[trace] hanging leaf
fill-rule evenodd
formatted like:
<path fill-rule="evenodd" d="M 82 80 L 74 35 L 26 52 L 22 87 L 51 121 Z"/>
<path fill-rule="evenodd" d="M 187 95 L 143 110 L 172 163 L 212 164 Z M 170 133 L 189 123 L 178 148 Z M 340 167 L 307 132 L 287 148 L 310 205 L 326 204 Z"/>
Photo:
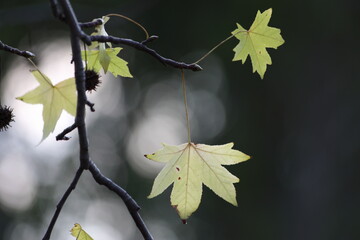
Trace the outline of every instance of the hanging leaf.
<path fill-rule="evenodd" d="M 127 65 L 128 63 L 124 60 L 118 57 L 117 55 L 120 51 L 122 48 L 118 47 L 116 48 L 108 48 L 104 50 L 92 50 L 86 51 L 87 53 L 88 68 L 98 72 L 103 68 L 104 72 L 110 71 L 116 78 L 119 74 L 119 76 L 132 78 L 133 76 L 131 74 Z M 82 58 L 85 59 L 85 53 L 86 52 L 82 51 Z"/>
<path fill-rule="evenodd" d="M 15 98 L 17 99 L 30 104 L 43 104 L 43 112 L 42 112 L 44 124 L 43 129 L 43 134 L 41 142 L 47 138 L 50 133 L 54 131 L 56 124 L 63 110 L 67 111 L 71 115 L 75 116 L 76 112 L 76 93 L 75 78 L 70 78 L 62 81 L 55 85 L 53 85 L 50 79 L 44 74 L 38 70 L 30 71 L 36 79 L 40 85 L 33 90 L 20 97 Z"/>
<path fill-rule="evenodd" d="M 93 42 L 91 46 L 89 51 L 86 51 L 87 56 L 85 58 L 85 51 L 82 51 L 82 56 L 83 60 L 87 59 L 88 68 L 98 72 L 103 69 L 105 74 L 109 70 L 115 77 L 119 76 L 132 78 L 133 77 L 130 72 L 126 61 L 122 59 L 117 56 L 122 48 L 118 47 L 113 49 L 111 43 L 105 43 Z M 105 26 L 106 22 L 111 18 L 102 16 L 103 24 L 99 25 L 95 27 L 95 32 L 90 35 L 108 36 L 107 31 L 106 33 Z M 109 48 L 106 48 L 106 44 L 107 44 Z"/>
<path fill-rule="evenodd" d="M 70 231 L 72 236 L 76 237 L 76 240 L 93 240 L 93 238 L 85 232 L 82 228 L 80 224 L 76 223 L 75 223 L 73 228 Z"/>
<path fill-rule="evenodd" d="M 269 27 L 268 24 L 270 20 L 272 12 L 271 8 L 262 13 L 258 11 L 255 19 L 249 30 L 244 29 L 240 24 L 237 24 L 237 29 L 232 32 L 235 37 L 240 40 L 240 43 L 233 49 L 235 53 L 233 60 L 234 61 L 242 60 L 244 64 L 249 54 L 251 59 L 253 68 L 253 72 L 257 71 L 262 79 L 266 71 L 267 65 L 271 65 L 272 61 L 270 56 L 265 48 L 273 48 L 275 49 L 284 43 L 284 40 L 280 34 L 280 29 Z"/>
<path fill-rule="evenodd" d="M 146 158 L 159 162 L 167 163 L 155 179 L 149 198 L 152 198 L 160 194 L 173 183 L 173 188 L 171 194 L 171 204 L 177 211 L 184 223 L 188 217 L 197 209 L 201 201 L 202 191 L 202 184 L 204 184 L 220 197 L 237 207 L 236 192 L 233 183 L 239 182 L 239 179 L 226 170 L 222 165 L 230 165 L 239 163 L 248 160 L 249 156 L 237 150 L 232 149 L 234 143 L 230 143 L 223 145 L 216 145 L 212 146 L 203 144 L 185 143 L 185 144 L 174 146 L 164 144 L 164 148 L 152 154 L 145 155 Z"/>

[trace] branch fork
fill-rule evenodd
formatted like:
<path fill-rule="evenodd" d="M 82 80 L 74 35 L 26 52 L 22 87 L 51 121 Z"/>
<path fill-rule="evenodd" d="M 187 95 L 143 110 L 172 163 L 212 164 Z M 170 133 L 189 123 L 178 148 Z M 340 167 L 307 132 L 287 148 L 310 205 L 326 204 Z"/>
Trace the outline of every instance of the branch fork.
<path fill-rule="evenodd" d="M 55 17 L 64 22 L 69 26 L 71 34 L 71 42 L 76 83 L 77 95 L 77 108 L 75 122 L 56 136 L 56 140 L 70 140 L 66 135 L 76 129 L 78 130 L 80 153 L 79 155 L 80 165 L 73 180 L 57 205 L 57 207 L 45 234 L 42 240 L 49 240 L 51 235 L 52 230 L 63 207 L 67 199 L 76 186 L 84 170 L 89 170 L 97 183 L 106 187 L 115 193 L 121 198 L 128 209 L 135 223 L 145 240 L 154 240 L 146 226 L 139 213 L 140 207 L 136 202 L 126 191 L 111 180 L 103 175 L 93 161 L 90 160 L 86 125 L 85 120 L 85 109 L 87 105 L 93 113 L 94 110 L 94 104 L 88 101 L 86 96 L 85 79 L 85 73 L 81 53 L 80 40 L 89 46 L 93 41 L 102 42 L 110 42 L 116 44 L 123 44 L 144 52 L 152 56 L 165 65 L 183 70 L 184 69 L 195 71 L 203 70 L 198 64 L 194 63 L 189 64 L 164 57 L 151 48 L 146 45 L 159 38 L 156 36 L 147 36 L 147 39 L 141 42 L 135 41 L 131 39 L 127 39 L 110 36 L 90 36 L 83 32 L 82 28 L 94 27 L 103 24 L 102 19 L 95 19 L 93 22 L 79 23 L 71 5 L 69 0 L 50 0 L 52 11 Z"/>

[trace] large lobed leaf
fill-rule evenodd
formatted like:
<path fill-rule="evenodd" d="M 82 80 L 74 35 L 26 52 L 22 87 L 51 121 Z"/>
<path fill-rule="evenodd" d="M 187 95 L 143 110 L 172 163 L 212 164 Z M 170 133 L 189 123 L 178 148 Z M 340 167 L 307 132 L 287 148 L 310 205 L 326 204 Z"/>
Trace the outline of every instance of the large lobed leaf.
<path fill-rule="evenodd" d="M 167 163 L 155 179 L 149 198 L 152 198 L 160 194 L 173 183 L 173 188 L 171 194 L 171 205 L 175 207 L 181 219 L 186 220 L 198 207 L 201 201 L 202 191 L 202 184 L 204 184 L 220 197 L 237 207 L 236 192 L 233 183 L 239 182 L 239 179 L 228 171 L 221 165 L 229 165 L 236 164 L 249 159 L 249 156 L 237 150 L 232 149 L 234 143 L 230 143 L 223 145 L 216 145 L 212 146 L 203 144 L 185 143 L 185 144 L 174 146 L 164 144 L 164 148 L 152 154 L 144 155 L 148 158 L 155 161 Z"/>
<path fill-rule="evenodd" d="M 30 104 L 43 104 L 43 110 L 42 114 L 44 123 L 42 141 L 48 137 L 50 133 L 54 131 L 57 122 L 63 110 L 67 111 L 71 115 L 75 116 L 76 112 L 76 103 L 77 105 L 76 93 L 75 78 L 70 78 L 62 81 L 55 85 L 53 85 L 51 81 L 48 77 L 38 70 L 30 71 L 36 79 L 40 85 L 33 90 L 20 97 L 15 98 L 17 99 Z"/>
<path fill-rule="evenodd" d="M 255 19 L 249 30 L 244 29 L 240 24 L 237 24 L 237 29 L 232 32 L 235 37 L 240 40 L 240 43 L 233 49 L 235 53 L 233 60 L 234 61 L 242 60 L 243 64 L 246 60 L 248 55 L 250 55 L 251 60 L 253 68 L 253 72 L 257 71 L 262 79 L 266 71 L 267 65 L 271 65 L 272 61 L 270 56 L 265 48 L 273 48 L 275 49 L 284 43 L 284 39 L 282 37 L 280 33 L 280 29 L 274 28 L 268 26 L 272 13 L 272 9 L 270 8 L 262 13 L 258 11 Z"/>

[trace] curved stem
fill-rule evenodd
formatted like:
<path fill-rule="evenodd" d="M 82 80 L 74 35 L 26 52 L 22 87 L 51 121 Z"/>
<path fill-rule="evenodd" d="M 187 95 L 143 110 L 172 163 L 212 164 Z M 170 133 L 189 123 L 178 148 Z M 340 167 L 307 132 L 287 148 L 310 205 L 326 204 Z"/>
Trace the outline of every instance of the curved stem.
<path fill-rule="evenodd" d="M 198 60 L 195 62 L 194 63 L 194 64 L 198 64 L 199 62 L 203 60 L 214 51 L 223 44 L 229 40 L 233 37 L 235 36 L 233 35 L 232 35 L 228 37 L 219 43 L 209 51 L 203 56 Z"/>
<path fill-rule="evenodd" d="M 184 73 L 183 69 L 181 69 L 182 88 L 183 92 L 184 102 L 186 118 L 186 122 L 188 138 L 188 143 L 191 143 L 191 135 L 190 126 L 188 110 L 187 98 L 186 91 L 186 84 L 185 80 Z"/>
<path fill-rule="evenodd" d="M 122 18 L 127 20 L 133 23 L 139 27 L 143 30 L 146 36 L 146 39 L 150 38 L 149 37 L 149 35 L 146 29 L 141 24 L 130 18 L 126 16 L 119 14 L 108 14 L 105 16 L 109 17 L 110 16 L 114 16 Z"/>
<path fill-rule="evenodd" d="M 214 47 L 198 60 L 192 64 L 197 64 L 201 61 L 203 60 L 214 51 L 223 44 L 240 33 L 244 32 L 246 31 L 242 31 L 240 30 L 236 32 L 231 35 L 219 43 Z"/>
<path fill-rule="evenodd" d="M 53 86 L 52 82 L 50 81 L 49 80 L 40 70 L 36 64 L 29 58 L 27 58 L 28 62 L 29 60 L 30 62 L 39 73 L 42 77 L 49 85 Z"/>

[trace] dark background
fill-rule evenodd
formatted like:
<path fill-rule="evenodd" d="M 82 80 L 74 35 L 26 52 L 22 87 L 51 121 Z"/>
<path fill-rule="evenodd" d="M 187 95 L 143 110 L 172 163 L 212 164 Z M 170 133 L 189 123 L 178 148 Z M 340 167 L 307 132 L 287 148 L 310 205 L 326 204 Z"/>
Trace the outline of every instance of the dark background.
<path fill-rule="evenodd" d="M 360 113 L 359 58 L 359 7 L 355 0 L 303 1 L 235 1 L 231 0 L 215 1 L 118 1 L 88 1 L 74 1 L 73 6 L 80 21 L 86 21 L 113 12 L 126 15 L 143 24 L 151 34 L 159 35 L 160 39 L 150 45 L 164 56 L 183 61 L 192 62 L 229 35 L 236 27 L 236 21 L 248 29 L 258 10 L 274 9 L 270 25 L 281 29 L 285 44 L 276 50 L 269 50 L 273 62 L 262 81 L 257 74 L 253 74 L 249 60 L 243 65 L 239 62 L 232 62 L 233 49 L 238 42 L 233 38 L 201 63 L 205 72 L 212 72 L 213 62 L 224 74 L 220 89 L 216 94 L 225 108 L 226 120 L 221 132 L 209 137 L 201 131 L 195 131 L 194 141 L 210 144 L 220 144 L 233 141 L 236 148 L 252 156 L 252 160 L 227 168 L 242 180 L 236 185 L 239 207 L 233 207 L 205 188 L 201 205 L 189 220 L 187 225 L 183 225 L 169 203 L 169 190 L 157 198 L 149 200 L 145 197 L 150 191 L 153 178 L 143 176 L 133 169 L 124 150 L 129 143 L 126 137 L 134 130 L 132 124 L 146 108 L 145 94 L 156 82 L 171 76 L 179 77 L 178 71 L 160 64 L 149 56 L 125 46 L 122 57 L 128 61 L 134 79 L 122 79 L 124 99 L 131 107 L 118 118 L 99 117 L 89 124 L 91 151 L 102 151 L 96 144 L 97 134 L 102 131 L 111 138 L 118 158 L 106 160 L 106 164 L 102 165 L 103 159 L 93 159 L 104 172 L 108 173 L 136 199 L 142 208 L 141 213 L 153 232 L 156 239 L 269 239 L 299 240 L 306 239 L 360 239 L 359 140 Z M 46 1 L 0 1 L 0 40 L 8 44 L 33 51 L 38 41 L 52 41 L 51 35 L 55 28 L 64 37 L 68 37 L 67 26 L 54 19 Z M 52 212 L 60 196 L 65 190 L 77 165 L 75 150 L 60 165 L 58 182 L 51 184 L 38 183 L 39 192 L 34 201 L 26 210 L 14 211 L 0 204 L 0 239 L 13 239 L 17 236 L 41 236 L 50 218 Z M 79 184 L 80 192 L 89 197 L 88 205 L 96 198 L 113 198 L 119 206 L 123 203 L 115 198 L 113 194 L 94 184 L 87 174 Z M 143 40 L 143 33 L 132 24 L 119 19 L 107 25 L 108 32 L 116 36 Z M 191 89 L 207 88 L 205 73 L 186 72 L 191 99 Z M 1 51 L 2 77 L 6 74 L 7 69 L 17 57 Z M 142 239 L 135 229 L 128 237 L 118 239 Z M 62 226 L 60 222 L 56 227 L 58 232 L 67 232 L 72 226 Z M 0 133 L 0 145 L 9 140 L 4 133 Z M 89 206 L 79 203 L 79 212 L 83 211 Z M 211 121 L 212 115 L 218 113 L 209 111 L 206 121 Z M 76 218 L 68 221 L 81 223 L 87 220 Z M 122 222 L 108 223 L 116 228 Z M 197 104 L 194 94 L 190 104 Z M 37 38 L 39 32 L 48 37 Z M 78 198 L 70 198 L 67 206 Z M 124 210 L 122 218 L 130 218 Z M 28 151 L 32 151 L 36 142 L 32 144 Z M 28 161 L 36 161 L 32 154 Z M 90 233 L 91 227 L 82 226 Z M 111 161 L 122 163 L 112 166 Z M 17 235 L 16 231 L 23 231 L 23 235 Z M 1 95 L 8 90 L 2 87 Z M 196 106 L 193 115 L 196 119 Z M 169 236 L 163 233 L 170 230 Z"/>

